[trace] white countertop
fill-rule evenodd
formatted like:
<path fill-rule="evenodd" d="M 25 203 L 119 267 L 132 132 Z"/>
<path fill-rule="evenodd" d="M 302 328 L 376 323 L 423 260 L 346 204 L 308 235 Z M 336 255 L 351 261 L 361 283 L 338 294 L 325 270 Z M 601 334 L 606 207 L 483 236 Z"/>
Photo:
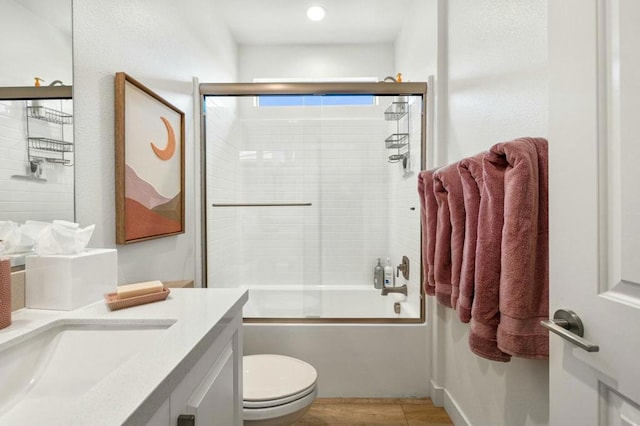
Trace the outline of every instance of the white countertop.
<path fill-rule="evenodd" d="M 248 298 L 247 290 L 239 289 L 172 289 L 167 300 L 110 312 L 103 300 L 71 312 L 23 309 L 13 313 L 11 326 L 0 331 L 0 348 L 10 340 L 24 335 L 34 329 L 59 321 L 90 321 L 103 322 L 107 320 L 132 321 L 159 320 L 176 321 L 159 338 L 115 369 L 81 397 L 66 406 L 47 406 L 46 402 L 31 413 L 18 415 L 11 409 L 6 413 L 0 413 L 0 425 L 106 425 L 139 424 L 149 417 L 169 396 L 173 389 L 206 349 L 204 344 L 197 345 L 203 340 L 210 341 L 222 330 L 224 319 L 232 317 L 240 311 Z"/>

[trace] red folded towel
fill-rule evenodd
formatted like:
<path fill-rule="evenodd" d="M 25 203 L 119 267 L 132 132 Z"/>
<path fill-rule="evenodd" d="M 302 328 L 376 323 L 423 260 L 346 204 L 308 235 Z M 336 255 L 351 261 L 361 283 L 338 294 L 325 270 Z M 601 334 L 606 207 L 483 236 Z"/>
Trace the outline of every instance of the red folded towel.
<path fill-rule="evenodd" d="M 514 141 L 495 145 L 491 151 L 504 159 L 506 167 L 504 175 L 504 224 L 502 234 L 502 252 L 499 301 L 500 317 L 497 338 L 498 347 L 503 351 L 515 356 L 538 359 L 548 359 L 548 332 L 540 325 L 540 321 L 549 318 L 548 297 L 548 158 L 546 139 L 538 138 L 523 138 Z"/>
<path fill-rule="evenodd" d="M 433 176 L 434 170 L 421 171 L 418 176 L 418 190 L 420 198 L 421 208 L 422 240 L 422 257 L 424 278 L 423 285 L 427 295 L 435 295 L 434 261 L 437 220 L 437 204 L 433 190 Z"/>
<path fill-rule="evenodd" d="M 483 172 L 483 182 L 478 213 L 478 226 L 476 247 L 474 296 L 472 304 L 469 344 L 471 350 L 478 355 L 491 360 L 507 362 L 511 357 L 497 348 L 497 329 L 500 319 L 499 304 L 502 230 L 504 219 L 504 173 L 507 165 L 502 155 L 491 150 L 482 158 Z"/>
<path fill-rule="evenodd" d="M 452 307 L 456 307 L 459 291 L 460 274 L 462 262 L 465 233 L 465 215 L 462 184 L 457 168 L 457 164 L 452 164 L 438 170 L 434 174 L 434 192 L 438 206 L 438 225 L 436 237 L 435 269 L 436 279 L 436 296 L 441 304 Z M 448 292 L 451 298 L 445 302 Z"/>
<path fill-rule="evenodd" d="M 480 202 L 480 194 L 482 186 L 482 159 L 487 152 L 484 152 L 475 156 L 461 160 L 458 164 L 458 170 L 461 180 L 463 192 L 465 219 L 465 225 L 464 243 L 460 276 L 459 293 L 457 304 L 455 306 L 458 316 L 462 322 L 466 323 L 470 322 L 473 297 L 474 293 L 476 248 L 478 224 L 478 213 Z"/>

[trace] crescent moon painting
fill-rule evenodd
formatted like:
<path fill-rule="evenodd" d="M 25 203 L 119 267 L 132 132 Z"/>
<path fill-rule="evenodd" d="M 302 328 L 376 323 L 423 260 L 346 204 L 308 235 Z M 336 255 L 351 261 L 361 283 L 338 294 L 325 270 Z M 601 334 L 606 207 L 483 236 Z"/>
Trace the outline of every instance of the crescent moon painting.
<path fill-rule="evenodd" d="M 116 243 L 124 244 L 184 233 L 184 113 L 152 91 L 125 73 L 116 73 L 115 89 L 116 107 Z"/>
<path fill-rule="evenodd" d="M 175 135 L 173 128 L 168 120 L 164 117 L 160 117 L 164 124 L 166 128 L 167 132 L 167 146 L 163 149 L 158 148 L 152 141 L 150 144 L 153 151 L 157 157 L 164 161 L 168 160 L 174 155 L 176 146 Z"/>

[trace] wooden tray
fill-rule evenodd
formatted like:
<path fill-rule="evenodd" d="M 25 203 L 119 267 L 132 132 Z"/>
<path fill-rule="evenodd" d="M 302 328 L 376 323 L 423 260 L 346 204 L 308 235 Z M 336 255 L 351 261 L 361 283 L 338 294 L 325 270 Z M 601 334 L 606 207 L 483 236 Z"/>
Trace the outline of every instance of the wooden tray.
<path fill-rule="evenodd" d="M 153 302 L 164 300 L 168 297 L 170 290 L 167 288 L 163 288 L 163 291 L 139 296 L 136 296 L 124 299 L 118 299 L 117 293 L 113 293 L 105 294 L 105 300 L 110 310 L 112 311 Z"/>

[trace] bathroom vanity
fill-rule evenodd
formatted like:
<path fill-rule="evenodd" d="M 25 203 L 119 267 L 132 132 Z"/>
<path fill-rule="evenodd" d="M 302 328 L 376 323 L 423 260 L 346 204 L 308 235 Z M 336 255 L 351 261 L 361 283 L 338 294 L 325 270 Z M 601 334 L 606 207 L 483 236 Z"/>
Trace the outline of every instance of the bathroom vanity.
<path fill-rule="evenodd" d="M 0 425 L 18 424 L 23 425 L 177 425 L 179 416 L 195 416 L 197 424 L 242 425 L 242 308 L 248 298 L 247 291 L 238 289 L 179 289 L 172 289 L 167 300 L 111 312 L 103 301 L 69 312 L 28 309 L 13 312 L 13 325 L 0 331 L 0 374 L 3 384 L 0 394 Z"/>

